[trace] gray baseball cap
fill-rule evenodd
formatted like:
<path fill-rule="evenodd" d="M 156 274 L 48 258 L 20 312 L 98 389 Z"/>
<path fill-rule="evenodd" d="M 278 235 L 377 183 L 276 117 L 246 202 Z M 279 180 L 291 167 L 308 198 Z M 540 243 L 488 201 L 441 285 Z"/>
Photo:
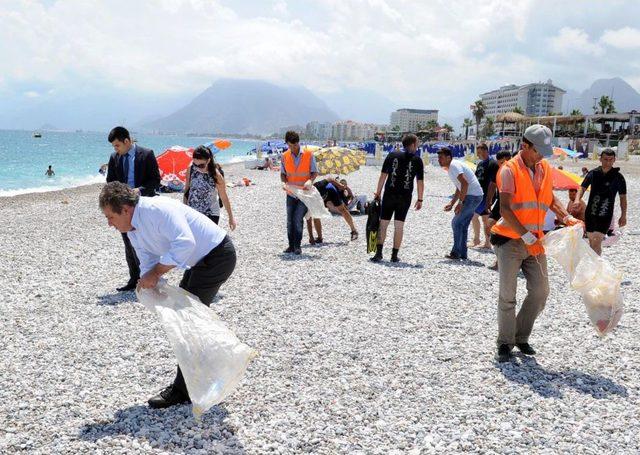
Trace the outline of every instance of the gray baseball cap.
<path fill-rule="evenodd" d="M 534 124 L 527 128 L 524 133 L 524 138 L 531 142 L 536 151 L 546 158 L 553 154 L 553 146 L 551 141 L 553 136 L 551 130 L 546 126 L 538 124 Z"/>

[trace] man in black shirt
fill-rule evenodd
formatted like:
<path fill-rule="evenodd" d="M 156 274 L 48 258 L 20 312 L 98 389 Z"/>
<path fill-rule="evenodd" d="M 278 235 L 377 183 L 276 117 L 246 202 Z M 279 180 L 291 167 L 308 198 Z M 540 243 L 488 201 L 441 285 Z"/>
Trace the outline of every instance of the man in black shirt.
<path fill-rule="evenodd" d="M 474 234 L 473 247 L 480 245 L 480 216 L 482 219 L 482 223 L 484 230 L 485 238 L 484 249 L 491 249 L 490 238 L 490 231 L 489 216 L 491 207 L 497 193 L 496 179 L 498 170 L 498 162 L 489 156 L 488 146 L 484 143 L 480 143 L 477 148 L 477 154 L 481 161 L 478 162 L 476 169 L 475 174 L 482 188 L 484 195 L 483 200 L 476 209 L 472 221 L 472 225 Z"/>
<path fill-rule="evenodd" d="M 406 134 L 402 140 L 404 151 L 391 152 L 385 159 L 374 197 L 379 201 L 384 185 L 384 198 L 382 196 L 380 229 L 378 237 L 377 252 L 371 260 L 376 263 L 382 260 L 382 252 L 388 226 L 393 215 L 394 219 L 394 238 L 391 262 L 399 262 L 398 251 L 402 243 L 404 223 L 411 204 L 413 189 L 413 181 L 417 178 L 418 199 L 415 205 L 415 210 L 420 210 L 422 206 L 424 187 L 424 171 L 422 159 L 417 157 L 418 137 L 413 134 Z"/>
<path fill-rule="evenodd" d="M 626 226 L 627 203 L 626 192 L 627 194 L 626 182 L 619 168 L 613 168 L 616 158 L 616 154 L 612 149 L 608 148 L 602 151 L 600 157 L 601 166 L 590 171 L 583 180 L 576 199 L 570 207 L 578 206 L 585 191 L 591 186 L 590 193 L 585 215 L 586 230 L 590 245 L 597 254 L 601 256 L 602 248 L 602 242 L 610 228 L 613 217 L 616 194 L 620 194 L 620 201 L 621 215 L 618 223 L 620 227 Z"/>

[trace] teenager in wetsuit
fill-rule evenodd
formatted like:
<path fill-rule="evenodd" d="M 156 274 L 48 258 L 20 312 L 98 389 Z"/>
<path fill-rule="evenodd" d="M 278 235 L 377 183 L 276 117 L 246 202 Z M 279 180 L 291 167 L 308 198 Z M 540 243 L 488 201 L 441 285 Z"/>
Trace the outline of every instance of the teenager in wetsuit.
<path fill-rule="evenodd" d="M 420 210 L 422 206 L 424 189 L 424 169 L 422 159 L 416 155 L 418 144 L 418 137 L 413 134 L 406 134 L 402 140 L 404 151 L 396 151 L 389 153 L 384 162 L 376 191 L 374 195 L 376 200 L 380 200 L 383 187 L 384 187 L 384 195 L 382 195 L 380 228 L 376 253 L 371 260 L 376 263 L 383 259 L 382 252 L 388 226 L 393 216 L 394 222 L 394 235 L 391 262 L 399 262 L 398 252 L 402 242 L 404 225 L 411 204 L 414 185 L 414 180 L 417 180 L 417 186 L 418 198 L 414 206 L 416 210 Z"/>

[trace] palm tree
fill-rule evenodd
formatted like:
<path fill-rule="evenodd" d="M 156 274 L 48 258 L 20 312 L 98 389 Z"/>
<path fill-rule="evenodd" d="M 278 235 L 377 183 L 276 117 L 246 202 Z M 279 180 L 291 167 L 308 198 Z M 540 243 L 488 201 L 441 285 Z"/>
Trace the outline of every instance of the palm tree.
<path fill-rule="evenodd" d="M 426 125 L 426 129 L 429 130 L 433 131 L 434 130 L 439 126 L 437 121 L 435 120 L 429 120 Z"/>
<path fill-rule="evenodd" d="M 512 112 L 517 113 L 523 115 L 524 115 L 524 112 L 522 108 L 518 106 L 516 106 L 512 111 Z"/>
<path fill-rule="evenodd" d="M 480 123 L 484 117 L 485 115 L 485 108 L 484 104 L 482 100 L 476 100 L 474 104 L 472 105 L 471 110 L 474 117 L 476 121 L 477 129 L 478 133 L 480 129 Z"/>
<path fill-rule="evenodd" d="M 580 109 L 573 109 L 570 113 L 571 116 L 579 116 L 583 115 Z"/>
<path fill-rule="evenodd" d="M 600 113 L 605 114 L 615 113 L 616 112 L 614 103 L 613 99 L 603 95 L 598 102 L 598 106 L 600 107 Z"/>
<path fill-rule="evenodd" d="M 490 116 L 487 116 L 485 121 L 485 125 L 483 129 L 483 135 L 486 137 L 493 135 L 495 133 L 494 126 L 494 118 Z"/>
<path fill-rule="evenodd" d="M 468 133 L 469 129 L 473 124 L 472 120 L 469 118 L 465 118 L 463 121 L 462 129 L 463 127 L 465 130 L 465 140 L 469 139 L 468 138 Z"/>

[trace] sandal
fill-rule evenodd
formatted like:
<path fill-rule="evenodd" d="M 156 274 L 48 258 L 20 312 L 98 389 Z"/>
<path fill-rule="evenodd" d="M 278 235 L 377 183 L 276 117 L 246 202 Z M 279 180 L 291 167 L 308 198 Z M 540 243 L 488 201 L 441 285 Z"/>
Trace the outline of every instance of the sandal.
<path fill-rule="evenodd" d="M 351 234 L 351 241 L 353 241 L 357 240 L 359 235 L 357 231 L 352 231 Z"/>

